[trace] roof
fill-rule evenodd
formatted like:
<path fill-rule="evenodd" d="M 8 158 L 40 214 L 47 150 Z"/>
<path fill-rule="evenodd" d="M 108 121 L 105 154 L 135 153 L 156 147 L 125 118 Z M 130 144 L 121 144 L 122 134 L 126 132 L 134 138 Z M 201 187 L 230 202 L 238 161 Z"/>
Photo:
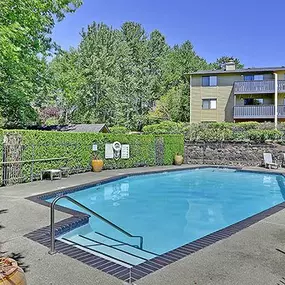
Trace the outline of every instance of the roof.
<path fill-rule="evenodd" d="M 110 131 L 106 125 L 107 124 L 76 124 L 72 125 L 58 125 L 44 126 L 38 127 L 40 126 L 32 126 L 28 128 L 30 129 L 34 129 L 48 131 L 58 131 L 77 132 L 92 132 L 97 133 L 101 132 L 105 133 L 109 133 Z"/>
<path fill-rule="evenodd" d="M 231 70 L 222 70 L 224 69 L 218 70 L 203 70 L 195 72 L 191 72 L 187 74 L 191 75 L 195 75 L 214 74 L 224 74 L 243 73 L 248 73 L 267 72 L 272 72 L 281 71 L 285 71 L 285 66 L 280 66 L 282 67 L 266 67 L 254 68 L 250 68 Z"/>
<path fill-rule="evenodd" d="M 61 131 L 76 132 L 93 132 L 97 133 L 102 132 L 110 132 L 106 124 L 76 124 L 71 126 L 63 127 L 59 130 Z"/>

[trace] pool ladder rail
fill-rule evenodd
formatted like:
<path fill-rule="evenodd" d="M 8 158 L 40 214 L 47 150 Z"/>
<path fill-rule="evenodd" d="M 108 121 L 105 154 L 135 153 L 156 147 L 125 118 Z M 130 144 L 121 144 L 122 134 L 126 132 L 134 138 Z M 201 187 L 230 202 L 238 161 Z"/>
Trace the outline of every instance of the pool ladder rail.
<path fill-rule="evenodd" d="M 139 241 L 139 246 L 134 246 L 142 250 L 143 250 L 143 237 L 141 236 L 133 235 L 120 227 L 102 216 L 97 213 L 79 202 L 72 198 L 66 195 L 61 195 L 63 196 L 56 197 L 52 202 L 50 208 L 50 226 L 51 236 L 50 245 L 50 249 L 49 253 L 51 254 L 55 254 L 56 253 L 55 244 L 55 207 L 57 202 L 62 199 L 65 199 L 71 202 L 79 207 L 83 209 L 92 215 L 100 219 L 101 220 L 114 228 L 127 236 L 133 238 L 139 238 L 140 242 Z"/>

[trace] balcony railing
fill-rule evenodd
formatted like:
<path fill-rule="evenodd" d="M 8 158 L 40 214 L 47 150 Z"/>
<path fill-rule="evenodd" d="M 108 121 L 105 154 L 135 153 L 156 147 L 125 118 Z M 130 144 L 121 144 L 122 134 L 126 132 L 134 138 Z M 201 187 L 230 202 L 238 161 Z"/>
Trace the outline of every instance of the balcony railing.
<path fill-rule="evenodd" d="M 275 84 L 274 80 L 261 80 L 259 81 L 238 81 L 234 83 L 234 93 L 237 94 L 245 94 L 264 93 L 274 93 L 275 91 Z M 278 80 L 278 92 L 285 92 L 285 80 Z"/>
<path fill-rule="evenodd" d="M 274 118 L 274 105 L 258 105 L 254 106 L 234 106 L 234 119 L 259 119 Z M 278 108 L 278 118 L 285 118 L 285 105 L 279 105 Z"/>

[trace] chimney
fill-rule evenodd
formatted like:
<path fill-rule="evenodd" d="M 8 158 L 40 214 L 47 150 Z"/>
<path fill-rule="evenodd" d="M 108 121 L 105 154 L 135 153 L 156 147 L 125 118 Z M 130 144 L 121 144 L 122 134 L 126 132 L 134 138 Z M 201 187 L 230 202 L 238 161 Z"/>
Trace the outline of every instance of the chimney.
<path fill-rule="evenodd" d="M 236 69 L 235 62 L 234 61 L 230 61 L 226 63 L 225 64 L 225 71 L 231 71 Z"/>

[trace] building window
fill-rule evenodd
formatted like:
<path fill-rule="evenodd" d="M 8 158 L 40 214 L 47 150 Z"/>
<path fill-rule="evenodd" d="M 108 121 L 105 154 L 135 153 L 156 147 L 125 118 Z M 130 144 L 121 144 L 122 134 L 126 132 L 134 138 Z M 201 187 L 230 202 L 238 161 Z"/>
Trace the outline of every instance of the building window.
<path fill-rule="evenodd" d="M 202 102 L 202 109 L 207 110 L 212 109 L 216 109 L 217 107 L 217 99 L 203 99 Z"/>
<path fill-rule="evenodd" d="M 258 99 L 250 98 L 245 98 L 244 101 L 244 105 L 263 105 L 264 103 L 264 99 L 262 98 Z"/>
<path fill-rule="evenodd" d="M 244 81 L 249 81 L 260 80 L 264 80 L 264 76 L 261 74 L 257 75 L 253 75 L 249 74 L 250 75 L 244 75 Z"/>
<path fill-rule="evenodd" d="M 252 75 L 244 75 L 244 81 L 250 81 L 254 80 L 254 76 Z"/>
<path fill-rule="evenodd" d="M 203 76 L 202 79 L 202 86 L 217 86 L 217 76 Z"/>
<path fill-rule="evenodd" d="M 264 80 L 264 76 L 262 75 L 254 75 L 254 80 Z"/>

